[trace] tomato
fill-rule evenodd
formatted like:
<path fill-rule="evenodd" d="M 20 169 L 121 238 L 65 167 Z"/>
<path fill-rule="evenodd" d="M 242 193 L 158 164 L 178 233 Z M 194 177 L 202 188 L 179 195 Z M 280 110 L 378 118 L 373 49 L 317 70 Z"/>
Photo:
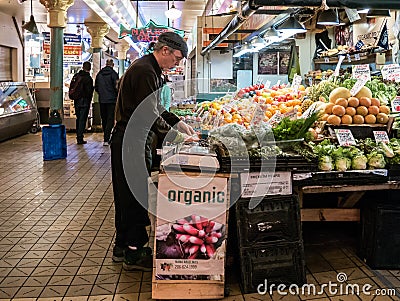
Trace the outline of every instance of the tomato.
<path fill-rule="evenodd" d="M 292 94 L 288 93 L 286 95 L 286 99 L 289 100 L 293 100 L 294 98 L 294 96 Z"/>
<path fill-rule="evenodd" d="M 244 89 L 246 93 L 250 92 L 250 88 L 248 87 L 247 87 Z"/>
<path fill-rule="evenodd" d="M 264 84 L 260 84 L 260 89 L 263 89 L 264 88 Z"/>

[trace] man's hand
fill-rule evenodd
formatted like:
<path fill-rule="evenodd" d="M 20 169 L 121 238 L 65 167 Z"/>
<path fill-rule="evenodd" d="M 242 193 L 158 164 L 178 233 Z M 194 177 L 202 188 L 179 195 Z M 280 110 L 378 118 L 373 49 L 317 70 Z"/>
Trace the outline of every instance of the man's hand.
<path fill-rule="evenodd" d="M 195 132 L 191 126 L 182 121 L 180 121 L 177 123 L 177 127 L 178 131 L 187 135 L 191 136 L 196 133 Z"/>
<path fill-rule="evenodd" d="M 196 135 L 189 136 L 185 134 L 184 135 L 184 142 L 187 143 L 195 142 L 199 141 L 199 137 L 195 134 Z"/>

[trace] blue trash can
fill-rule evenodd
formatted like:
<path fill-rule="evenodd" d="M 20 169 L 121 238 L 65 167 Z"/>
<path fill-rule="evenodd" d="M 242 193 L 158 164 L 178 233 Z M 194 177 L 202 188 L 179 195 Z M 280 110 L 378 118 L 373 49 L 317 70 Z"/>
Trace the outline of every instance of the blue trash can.
<path fill-rule="evenodd" d="M 43 157 L 44 160 L 48 160 L 65 159 L 67 156 L 66 132 L 65 126 L 61 124 L 45 126 L 42 129 L 42 135 Z"/>

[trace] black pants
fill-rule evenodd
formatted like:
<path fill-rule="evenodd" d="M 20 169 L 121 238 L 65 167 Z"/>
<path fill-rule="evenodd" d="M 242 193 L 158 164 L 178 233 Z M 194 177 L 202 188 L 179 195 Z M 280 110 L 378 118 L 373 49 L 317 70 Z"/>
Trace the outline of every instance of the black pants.
<path fill-rule="evenodd" d="M 109 142 L 112 129 L 114 125 L 114 121 L 115 103 L 100 103 L 100 112 L 102 123 L 102 127 L 104 134 L 104 142 Z"/>
<path fill-rule="evenodd" d="M 84 137 L 84 132 L 85 130 L 88 117 L 89 110 L 89 106 L 76 106 L 75 108 L 76 122 L 76 131 L 77 141 L 82 141 Z"/>
<path fill-rule="evenodd" d="M 111 139 L 111 158 L 112 180 L 114 197 L 115 215 L 116 239 L 115 244 L 121 247 L 130 246 L 141 247 L 147 243 L 149 239 L 148 234 L 146 230 L 146 226 L 150 225 L 150 222 L 147 211 L 136 199 L 132 193 L 127 183 L 124 172 L 122 158 L 122 145 L 124 132 L 114 130 Z M 147 188 L 147 182 L 143 183 L 139 183 Z"/>

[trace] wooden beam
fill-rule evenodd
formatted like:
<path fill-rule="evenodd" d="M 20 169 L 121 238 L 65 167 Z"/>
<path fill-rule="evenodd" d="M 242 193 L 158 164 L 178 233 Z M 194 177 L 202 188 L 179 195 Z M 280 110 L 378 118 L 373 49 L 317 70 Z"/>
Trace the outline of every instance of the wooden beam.
<path fill-rule="evenodd" d="M 301 221 L 324 221 L 328 222 L 335 221 L 346 221 L 350 222 L 355 221 L 360 221 L 360 209 L 350 209 L 318 208 L 306 209 L 301 209 Z"/>
<path fill-rule="evenodd" d="M 351 192 L 344 197 L 338 204 L 338 207 L 347 208 L 351 208 L 355 206 L 361 198 L 365 195 L 365 191 L 360 191 L 358 192 Z"/>

